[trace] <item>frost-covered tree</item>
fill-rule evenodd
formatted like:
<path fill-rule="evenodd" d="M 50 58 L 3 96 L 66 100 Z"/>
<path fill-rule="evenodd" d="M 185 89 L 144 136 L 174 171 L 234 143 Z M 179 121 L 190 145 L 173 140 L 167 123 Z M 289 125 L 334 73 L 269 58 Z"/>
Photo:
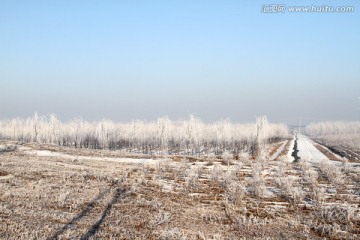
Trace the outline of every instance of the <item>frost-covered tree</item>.
<path fill-rule="evenodd" d="M 287 127 L 282 124 L 270 124 L 265 117 L 259 118 L 256 123 L 243 124 L 233 123 L 228 119 L 213 123 L 205 123 L 191 114 L 188 119 L 181 121 L 172 121 L 168 117 L 160 118 L 152 122 L 148 122 L 135 120 L 129 123 L 116 123 L 109 120 L 102 120 L 98 122 L 89 122 L 82 119 L 76 119 L 65 122 L 58 120 L 55 115 L 41 116 L 34 114 L 34 116 L 24 119 L 18 118 L 10 120 L 4 120 L 0 121 L 0 138 L 19 141 L 57 144 L 65 146 L 81 148 L 90 148 L 121 149 L 125 150 L 151 154 L 179 154 L 202 155 L 214 154 L 219 156 L 225 152 L 239 157 L 239 153 L 252 153 L 254 143 L 258 142 L 264 144 L 274 139 L 287 137 Z"/>
<path fill-rule="evenodd" d="M 360 122 L 348 122 L 339 121 L 335 122 L 325 122 L 313 123 L 307 126 L 305 130 L 307 135 L 311 137 L 315 138 L 324 143 L 330 145 L 341 145 L 346 146 L 357 149 L 360 149 Z"/>

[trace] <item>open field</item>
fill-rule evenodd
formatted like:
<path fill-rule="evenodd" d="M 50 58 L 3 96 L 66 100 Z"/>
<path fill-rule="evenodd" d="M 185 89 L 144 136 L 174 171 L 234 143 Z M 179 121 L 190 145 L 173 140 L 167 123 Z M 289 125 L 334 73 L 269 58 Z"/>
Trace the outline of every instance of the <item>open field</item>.
<path fill-rule="evenodd" d="M 237 160 L 231 157 L 213 155 L 197 157 L 175 155 L 151 156 L 144 154 L 127 154 L 121 151 L 78 149 L 42 144 L 22 144 L 7 141 L 1 143 L 0 164 L 0 238 L 7 239 L 206 239 L 358 239 L 360 235 L 360 218 L 359 214 L 360 194 L 360 165 L 353 163 L 344 163 L 327 159 L 307 159 L 294 163 L 291 154 L 294 143 L 293 139 L 264 146 L 255 159 L 244 153 Z M 305 138 L 297 143 L 300 154 L 304 149 L 301 143 L 309 141 Z M 315 150 L 308 146 L 307 153 Z"/>
<path fill-rule="evenodd" d="M 360 122 L 342 122 L 323 122 L 310 125 L 306 127 L 306 133 L 316 140 L 320 144 L 325 146 L 325 151 L 328 150 L 332 152 L 336 157 L 345 158 L 351 162 L 355 162 L 360 163 Z"/>

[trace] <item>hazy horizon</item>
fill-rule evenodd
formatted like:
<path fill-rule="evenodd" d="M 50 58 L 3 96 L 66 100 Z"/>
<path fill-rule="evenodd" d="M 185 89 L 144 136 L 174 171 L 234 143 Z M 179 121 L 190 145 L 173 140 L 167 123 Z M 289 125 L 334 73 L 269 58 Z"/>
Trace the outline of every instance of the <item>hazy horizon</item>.
<path fill-rule="evenodd" d="M 360 120 L 360 29 L 357 25 L 360 19 L 358 1 L 330 1 L 328 5 L 355 6 L 353 13 L 282 13 L 270 14 L 261 12 L 262 5 L 273 3 L 268 1 L 253 1 L 241 4 L 236 1 L 155 1 L 151 3 L 144 1 L 133 2 L 129 1 L 51 1 L 8 1 L 0 3 L 0 96 L 0 119 L 32 116 L 36 111 L 40 114 L 54 114 L 63 121 L 79 117 L 89 121 L 107 118 L 120 123 L 137 119 L 153 120 L 165 116 L 175 120 L 194 114 L 206 123 L 228 118 L 235 122 L 253 122 L 257 117 L 266 115 L 270 122 L 283 122 L 289 125 L 306 124 L 313 122 L 334 120 L 355 121 Z M 299 2 L 283 1 L 286 5 L 322 5 L 314 1 L 303 1 Z"/>

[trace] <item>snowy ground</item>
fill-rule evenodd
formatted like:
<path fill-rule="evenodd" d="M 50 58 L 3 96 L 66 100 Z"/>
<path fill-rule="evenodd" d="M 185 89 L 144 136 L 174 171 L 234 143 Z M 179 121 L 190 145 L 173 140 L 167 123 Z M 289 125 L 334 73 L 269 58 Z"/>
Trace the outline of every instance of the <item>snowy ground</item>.
<path fill-rule="evenodd" d="M 360 164 L 358 163 L 350 162 L 349 163 L 347 159 L 336 156 L 339 158 L 338 161 L 331 160 L 321 152 L 314 146 L 317 144 L 306 136 L 302 135 L 298 135 L 297 145 L 299 152 L 298 151 L 298 156 L 303 160 L 315 166 L 317 166 L 323 162 L 340 166 L 344 165 L 344 163 L 349 166 L 356 168 L 360 171 Z M 322 147 L 326 150 L 329 151 L 326 147 Z"/>
<path fill-rule="evenodd" d="M 255 159 L 243 158 L 236 160 L 225 161 L 219 158 L 192 158 L 183 156 L 151 158 L 138 156 L 136 158 L 122 157 L 118 154 L 107 150 L 96 151 L 84 149 L 66 149 L 55 147 L 11 143 L 0 146 L 0 239 L 236 239 L 240 238 L 255 239 L 358 239 L 360 235 L 360 218 L 359 214 L 360 194 L 360 175 L 356 167 L 331 164 L 313 148 L 311 140 L 300 136 L 298 146 L 302 156 L 311 160 L 293 163 L 291 156 L 294 141 L 279 143 L 272 150 L 272 145 L 266 147 L 274 155 L 268 156 L 264 152 Z"/>
<path fill-rule="evenodd" d="M 316 148 L 315 147 L 312 141 L 307 137 L 303 135 L 299 134 L 298 137 L 297 143 L 299 152 L 298 151 L 298 156 L 302 159 L 311 163 L 314 163 L 318 164 L 323 161 L 330 161 L 327 157 Z"/>
<path fill-rule="evenodd" d="M 142 158 L 127 158 L 107 157 L 85 156 L 76 155 L 72 155 L 64 153 L 58 152 L 54 152 L 46 150 L 37 150 L 27 147 L 19 147 L 19 151 L 29 155 L 43 157 L 58 157 L 73 160 L 73 161 L 77 160 L 81 160 L 104 161 L 109 161 L 122 163 L 137 164 L 155 164 L 160 161 L 158 160 L 160 159 Z M 162 161 L 165 159 L 161 159 Z"/>

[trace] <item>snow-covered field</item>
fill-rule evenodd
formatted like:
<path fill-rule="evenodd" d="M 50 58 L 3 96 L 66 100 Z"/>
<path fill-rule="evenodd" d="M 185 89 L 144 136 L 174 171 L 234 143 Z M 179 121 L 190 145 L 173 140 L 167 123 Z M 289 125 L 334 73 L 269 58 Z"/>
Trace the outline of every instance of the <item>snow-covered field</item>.
<path fill-rule="evenodd" d="M 313 142 L 304 136 L 298 136 L 298 150 L 302 160 L 296 163 L 292 161 L 291 155 L 294 145 L 294 140 L 264 145 L 254 159 L 247 153 L 240 154 L 237 160 L 226 155 L 218 156 L 213 155 L 198 157 L 175 155 L 152 157 L 145 155 L 125 155 L 120 152 L 105 150 L 76 149 L 42 144 L 20 144 L 16 142 L 4 142 L 0 144 L 0 239 L 7 239 L 225 239 L 236 239 L 240 238 L 255 239 L 358 239 L 360 235 L 360 218 L 359 214 L 360 194 L 360 168 L 357 164 L 350 165 L 340 161 L 332 161 L 313 147 Z"/>

